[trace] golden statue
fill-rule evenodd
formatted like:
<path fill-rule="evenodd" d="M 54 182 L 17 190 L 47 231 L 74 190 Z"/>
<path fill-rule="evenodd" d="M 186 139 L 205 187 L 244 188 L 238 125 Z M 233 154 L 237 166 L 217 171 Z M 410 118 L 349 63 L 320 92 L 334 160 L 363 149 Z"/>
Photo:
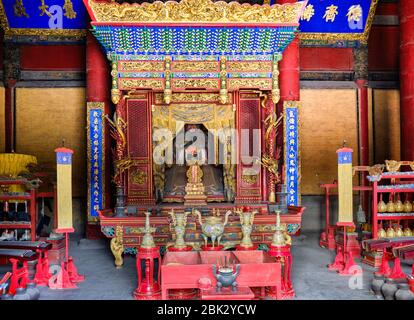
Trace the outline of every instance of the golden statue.
<path fill-rule="evenodd" d="M 123 264 L 123 260 L 122 255 L 124 251 L 123 238 L 123 227 L 121 226 L 117 226 L 116 229 L 115 237 L 111 239 L 110 246 L 110 248 L 115 258 L 115 264 L 117 268 L 121 268 Z"/>
<path fill-rule="evenodd" d="M 183 203 L 186 205 L 207 205 L 207 197 L 205 193 L 205 188 L 202 182 L 203 172 L 200 166 L 200 161 L 196 160 L 191 161 L 186 161 L 190 164 L 186 174 L 188 180 L 185 189 L 186 193 L 184 197 L 185 202 Z"/>

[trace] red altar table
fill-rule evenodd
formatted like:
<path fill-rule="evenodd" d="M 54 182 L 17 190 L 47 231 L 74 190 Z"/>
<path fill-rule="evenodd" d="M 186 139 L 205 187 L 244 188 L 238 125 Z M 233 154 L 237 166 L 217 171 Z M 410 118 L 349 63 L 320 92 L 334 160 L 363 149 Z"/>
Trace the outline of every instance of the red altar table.
<path fill-rule="evenodd" d="M 200 278 L 206 278 L 210 279 L 212 288 L 216 287 L 216 280 L 213 274 L 212 265 L 217 263 L 219 258 L 223 260 L 225 256 L 231 264 L 240 264 L 240 273 L 236 280 L 239 287 L 263 287 L 263 291 L 266 286 L 276 287 L 277 292 L 281 291 L 282 278 L 281 273 L 281 263 L 263 251 L 212 251 L 200 252 L 192 251 L 190 252 L 167 252 L 162 260 L 161 271 L 161 292 L 163 301 L 168 298 L 168 290 L 173 289 L 184 289 L 199 288 L 199 282 Z"/>

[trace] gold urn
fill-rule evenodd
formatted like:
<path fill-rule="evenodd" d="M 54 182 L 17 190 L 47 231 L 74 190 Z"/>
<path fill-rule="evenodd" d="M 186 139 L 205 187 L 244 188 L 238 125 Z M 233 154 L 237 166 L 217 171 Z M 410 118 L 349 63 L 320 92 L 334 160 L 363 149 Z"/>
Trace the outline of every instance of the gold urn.
<path fill-rule="evenodd" d="M 276 247 L 281 246 L 291 245 L 291 237 L 287 234 L 286 225 L 282 225 L 280 222 L 280 211 L 276 211 L 276 220 L 275 233 L 274 233 L 271 245 Z"/>
<path fill-rule="evenodd" d="M 410 228 L 408 227 L 406 227 L 403 232 L 403 234 L 405 237 L 409 237 L 413 236 L 413 234 Z"/>
<path fill-rule="evenodd" d="M 383 200 L 381 195 L 380 201 L 378 203 L 377 209 L 379 213 L 382 213 L 386 212 L 387 208 L 387 206 Z"/>
<path fill-rule="evenodd" d="M 152 234 L 156 231 L 156 228 L 150 226 L 150 218 L 151 212 L 148 211 L 144 213 L 146 214 L 145 226 L 144 228 L 140 228 L 140 231 L 144 233 L 141 244 L 141 248 L 147 249 L 151 249 L 156 247 Z"/>
<path fill-rule="evenodd" d="M 240 219 L 241 228 L 243 236 L 241 241 L 240 246 L 245 248 L 249 248 L 253 247 L 253 244 L 250 236 L 251 236 L 255 214 L 257 214 L 257 211 L 255 210 L 251 212 L 245 211 L 245 212 L 240 209 L 235 209 L 235 213 L 239 215 Z"/>
<path fill-rule="evenodd" d="M 413 208 L 411 202 L 407 200 L 404 203 L 404 207 L 403 211 L 407 213 L 413 212 L 412 211 Z"/>
<path fill-rule="evenodd" d="M 383 229 L 382 224 L 378 230 L 378 236 L 379 240 L 381 238 L 386 238 L 387 236 L 387 235 L 386 231 Z"/>
<path fill-rule="evenodd" d="M 395 229 L 395 237 L 403 237 L 404 235 L 404 233 L 400 225 L 398 225 Z"/>
<path fill-rule="evenodd" d="M 395 231 L 392 227 L 388 227 L 386 232 L 386 236 L 387 238 L 391 238 L 395 237 Z"/>
<path fill-rule="evenodd" d="M 387 204 L 386 208 L 386 212 L 392 213 L 396 211 L 395 209 L 395 205 L 392 201 L 391 198 L 390 200 Z"/>
<path fill-rule="evenodd" d="M 224 233 L 224 229 L 228 222 L 228 217 L 233 213 L 229 209 L 225 214 L 224 221 L 220 214 L 219 209 L 213 209 L 213 215 L 205 218 L 203 223 L 201 213 L 197 209 L 193 209 L 192 213 L 198 220 L 201 227 L 202 232 L 201 236 L 203 237 L 206 248 L 208 244 L 208 238 L 210 238 L 212 242 L 212 247 L 214 248 L 216 243 L 220 247 L 220 243 L 223 233 Z"/>
<path fill-rule="evenodd" d="M 401 200 L 400 199 L 399 194 L 396 202 L 395 205 L 395 212 L 403 212 L 404 210 L 404 206 Z"/>
<path fill-rule="evenodd" d="M 191 212 L 176 213 L 175 214 L 174 209 L 167 213 L 171 216 L 172 222 L 172 226 L 174 227 L 175 235 L 176 239 L 173 247 L 177 249 L 182 249 L 187 247 L 187 245 L 184 239 L 186 229 L 187 221 L 187 217 L 190 213 Z"/>

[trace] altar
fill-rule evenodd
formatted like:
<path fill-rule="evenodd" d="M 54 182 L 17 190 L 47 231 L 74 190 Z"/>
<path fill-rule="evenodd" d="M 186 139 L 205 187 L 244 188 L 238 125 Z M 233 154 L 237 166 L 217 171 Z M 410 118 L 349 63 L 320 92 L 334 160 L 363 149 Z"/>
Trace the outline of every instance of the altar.
<path fill-rule="evenodd" d="M 265 246 L 270 243 L 276 219 L 275 210 L 282 211 L 281 219 L 290 234 L 297 234 L 301 226 L 301 217 L 305 208 L 300 205 L 299 105 L 297 101 L 280 101 L 279 76 L 279 65 L 286 47 L 295 37 L 306 1 L 273 6 L 191 0 L 133 4 L 84 0 L 92 21 L 93 34 L 103 47 L 110 62 L 112 79 L 111 100 L 115 107 L 113 113 L 107 113 L 101 103 L 88 103 L 89 208 L 89 222 L 100 224 L 101 231 L 127 253 L 135 253 L 141 242 L 141 233 L 138 227 L 144 224 L 143 212 L 152 211 L 151 221 L 157 230 L 154 236 L 156 244 L 166 248 L 173 240 L 171 221 L 166 214 L 172 209 L 179 213 L 198 209 L 204 217 L 216 212 L 236 211 L 243 207 L 257 211 L 252 239 L 255 244 Z M 233 214 L 223 236 L 223 244 L 229 248 L 238 244 L 241 238 L 241 225 L 238 215 Z M 193 218 L 188 217 L 186 240 L 197 246 L 201 242 L 200 231 Z M 110 183 L 108 175 L 112 166 Z M 114 254 L 119 263 L 119 253 Z"/>

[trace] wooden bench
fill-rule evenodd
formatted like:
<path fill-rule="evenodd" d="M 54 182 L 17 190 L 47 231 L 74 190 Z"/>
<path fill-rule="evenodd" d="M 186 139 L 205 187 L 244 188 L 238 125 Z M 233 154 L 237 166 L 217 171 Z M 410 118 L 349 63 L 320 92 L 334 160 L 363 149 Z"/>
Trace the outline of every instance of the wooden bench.
<path fill-rule="evenodd" d="M 49 266 L 48 251 L 52 248 L 52 244 L 42 241 L 5 241 L 0 243 L 0 249 L 10 249 L 31 250 L 36 252 L 37 256 L 37 260 L 36 271 L 34 281 L 37 285 L 42 286 L 46 286 L 51 276 L 49 272 Z"/>

